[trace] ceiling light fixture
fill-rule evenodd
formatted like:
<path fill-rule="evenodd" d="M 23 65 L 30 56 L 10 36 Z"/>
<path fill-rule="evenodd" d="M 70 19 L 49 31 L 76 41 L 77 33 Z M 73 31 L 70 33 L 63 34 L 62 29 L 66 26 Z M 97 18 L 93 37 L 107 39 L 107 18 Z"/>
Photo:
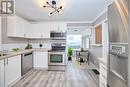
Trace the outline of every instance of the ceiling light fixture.
<path fill-rule="evenodd" d="M 49 13 L 49 17 L 50 16 L 56 13 L 60 14 L 63 8 L 63 6 L 62 6 L 57 7 L 56 3 L 57 4 L 55 0 L 52 0 L 50 4 L 47 0 L 46 4 L 48 5 L 43 5 L 44 8 L 48 8 L 46 7 L 54 9 L 53 10 L 53 11 Z"/>

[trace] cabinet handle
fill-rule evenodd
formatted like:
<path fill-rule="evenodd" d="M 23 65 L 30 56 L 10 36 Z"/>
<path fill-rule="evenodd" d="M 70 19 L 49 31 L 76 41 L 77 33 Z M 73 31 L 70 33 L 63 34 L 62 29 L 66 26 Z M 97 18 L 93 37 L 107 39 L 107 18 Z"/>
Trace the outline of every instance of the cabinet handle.
<path fill-rule="evenodd" d="M 4 60 L 4 67 L 6 63 L 6 60 Z"/>
<path fill-rule="evenodd" d="M 26 34 L 24 34 L 24 37 L 26 37 Z"/>
<path fill-rule="evenodd" d="M 8 64 L 8 58 L 7 60 L 7 66 Z"/>

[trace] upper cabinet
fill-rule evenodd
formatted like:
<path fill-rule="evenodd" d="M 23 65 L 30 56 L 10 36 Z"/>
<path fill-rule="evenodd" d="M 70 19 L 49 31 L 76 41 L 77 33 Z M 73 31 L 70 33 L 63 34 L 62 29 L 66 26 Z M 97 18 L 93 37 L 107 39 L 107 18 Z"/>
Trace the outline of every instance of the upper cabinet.
<path fill-rule="evenodd" d="M 50 23 L 51 31 L 66 31 L 66 27 L 67 29 L 66 24 L 67 23 L 62 22 L 52 22 Z"/>
<path fill-rule="evenodd" d="M 27 27 L 26 24 L 27 26 L 27 21 L 26 21 L 23 19 L 17 16 L 10 16 L 8 17 L 7 18 L 7 31 L 8 37 L 25 37 L 25 31 Z"/>
<path fill-rule="evenodd" d="M 27 36 L 27 38 L 50 38 L 50 24 L 48 23 L 31 23 L 30 26 L 30 28 L 26 30 Z"/>
<path fill-rule="evenodd" d="M 27 29 L 26 33 L 27 31 L 27 37 L 30 38 L 50 38 L 50 31 L 66 31 L 66 23 L 56 22 L 43 22 L 39 23 L 31 23 L 30 27 L 31 28 Z"/>
<path fill-rule="evenodd" d="M 40 38 L 50 38 L 50 31 L 66 31 L 66 23 L 62 22 L 43 22 L 31 23 L 25 20 L 20 17 L 16 16 L 9 16 L 7 19 L 7 29 L 8 37 L 14 37 L 29 38 L 37 38 L 35 39 Z"/>

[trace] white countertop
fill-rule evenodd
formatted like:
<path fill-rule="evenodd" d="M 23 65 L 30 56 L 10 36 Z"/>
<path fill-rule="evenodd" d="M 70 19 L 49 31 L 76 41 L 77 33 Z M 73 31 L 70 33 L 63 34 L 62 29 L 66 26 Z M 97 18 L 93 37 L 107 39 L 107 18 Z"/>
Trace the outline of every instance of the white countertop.
<path fill-rule="evenodd" d="M 99 62 L 100 62 L 107 66 L 107 58 L 98 58 Z"/>
<path fill-rule="evenodd" d="M 34 49 L 21 50 L 16 52 L 11 51 L 6 54 L 9 54 L 5 56 L 1 56 L 0 59 L 0 60 L 8 58 L 19 55 L 26 53 L 33 52 L 49 52 L 47 51 L 51 49 L 36 48 L 32 48 Z"/>

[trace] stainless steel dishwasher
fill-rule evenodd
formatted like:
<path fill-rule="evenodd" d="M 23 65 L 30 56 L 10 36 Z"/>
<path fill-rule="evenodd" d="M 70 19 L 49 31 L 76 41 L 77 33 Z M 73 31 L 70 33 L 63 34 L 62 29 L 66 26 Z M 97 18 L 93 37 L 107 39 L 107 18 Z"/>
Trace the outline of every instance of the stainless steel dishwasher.
<path fill-rule="evenodd" d="M 33 52 L 29 52 L 29 53 L 22 54 L 21 63 L 22 64 L 21 67 L 21 74 L 22 76 L 29 72 L 33 67 Z"/>

